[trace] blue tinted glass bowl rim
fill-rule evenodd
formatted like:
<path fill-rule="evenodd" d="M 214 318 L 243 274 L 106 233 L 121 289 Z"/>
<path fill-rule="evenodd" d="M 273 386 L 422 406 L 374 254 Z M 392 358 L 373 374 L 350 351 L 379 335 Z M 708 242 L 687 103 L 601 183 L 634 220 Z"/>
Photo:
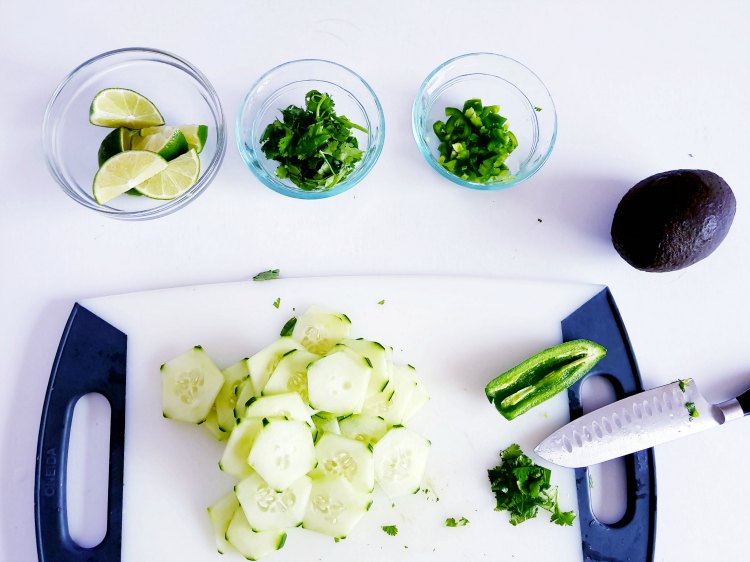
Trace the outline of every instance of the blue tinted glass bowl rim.
<path fill-rule="evenodd" d="M 354 71 L 344 65 L 325 59 L 307 58 L 288 61 L 278 65 L 265 72 L 251 87 L 241 102 L 236 121 L 236 141 L 238 150 L 242 159 L 246 166 L 260 182 L 277 193 L 293 198 L 309 200 L 328 198 L 347 191 L 364 179 L 374 166 L 381 155 L 384 144 L 386 131 L 384 113 L 378 97 L 367 81 Z M 377 110 L 377 123 L 380 133 L 375 146 L 367 151 L 365 158 L 349 177 L 329 190 L 315 191 L 307 191 L 295 189 L 277 180 L 272 176 L 259 170 L 259 165 L 255 165 L 256 158 L 252 152 L 246 148 L 243 139 L 242 122 L 244 111 L 250 98 L 264 81 L 281 69 L 289 66 L 303 63 L 320 63 L 332 65 L 340 68 L 350 74 L 364 86 L 367 92 L 371 95 Z M 250 128 L 254 128 L 255 115 Z M 264 158 L 261 154 L 257 158 Z"/>
<path fill-rule="evenodd" d="M 412 108 L 412 132 L 420 152 L 429 165 L 442 176 L 454 183 L 467 188 L 482 191 L 495 191 L 515 186 L 533 176 L 541 169 L 548 159 L 555 145 L 558 129 L 558 123 L 557 114 L 553 99 L 546 86 L 539 76 L 522 63 L 510 57 L 490 52 L 472 52 L 457 56 L 445 61 L 433 70 L 423 81 L 416 95 Z M 553 116 L 553 131 L 547 150 L 534 167 L 527 170 L 520 176 L 516 176 L 510 181 L 499 181 L 481 184 L 464 180 L 442 167 L 433 156 L 431 150 L 425 143 L 419 122 L 420 118 L 419 102 L 424 95 L 425 90 L 432 79 L 446 67 L 456 62 L 478 56 L 490 56 L 502 59 L 518 66 L 537 80 L 547 95 Z"/>
<path fill-rule="evenodd" d="M 201 195 L 216 176 L 226 153 L 226 125 L 222 106 L 217 92 L 206 76 L 192 64 L 183 58 L 170 52 L 158 49 L 145 47 L 126 47 L 105 52 L 88 59 L 69 72 L 52 94 L 45 110 L 42 127 L 42 140 L 46 164 L 50 173 L 66 194 L 81 205 L 108 217 L 124 220 L 142 220 L 153 219 L 168 215 L 180 209 Z M 183 194 L 158 206 L 147 209 L 131 211 L 115 210 L 82 198 L 68 183 L 55 166 L 51 144 L 52 114 L 58 97 L 77 77 L 80 71 L 105 59 L 123 54 L 144 55 L 158 55 L 174 61 L 156 61 L 165 64 L 169 64 L 182 71 L 198 83 L 208 95 L 208 99 L 204 98 L 214 119 L 216 128 L 216 151 L 212 159 L 202 171 L 198 181 Z"/>

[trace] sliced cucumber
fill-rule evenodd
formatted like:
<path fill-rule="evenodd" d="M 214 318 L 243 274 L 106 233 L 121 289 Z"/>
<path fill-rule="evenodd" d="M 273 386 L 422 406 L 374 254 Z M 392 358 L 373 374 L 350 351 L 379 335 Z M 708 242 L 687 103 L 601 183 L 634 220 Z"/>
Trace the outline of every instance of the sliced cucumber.
<path fill-rule="evenodd" d="M 219 464 L 220 469 L 240 480 L 245 478 L 252 474 L 252 469 L 248 463 L 248 457 L 255 441 L 259 433 L 263 426 L 262 420 L 254 418 L 245 418 L 240 420 L 236 427 L 231 433 Z"/>
<path fill-rule="evenodd" d="M 341 416 L 360 412 L 365 399 L 370 377 L 371 368 L 366 360 L 361 356 L 346 348 L 341 349 L 311 364 L 308 369 L 308 388 L 310 403 L 313 408 Z"/>
<path fill-rule="evenodd" d="M 235 486 L 235 492 L 250 525 L 254 531 L 263 531 L 298 526 L 302 521 L 311 490 L 311 479 L 307 476 L 303 476 L 297 480 L 288 488 L 281 492 L 277 492 L 262 479 L 259 475 L 254 473 Z"/>
<path fill-rule="evenodd" d="M 263 390 L 262 395 L 269 395 L 294 392 L 299 394 L 303 400 L 308 401 L 307 366 L 321 357 L 304 350 L 292 350 L 282 357 L 278 365 L 272 374 Z"/>
<path fill-rule="evenodd" d="M 386 494 L 392 498 L 410 494 L 417 492 L 423 479 L 430 448 L 430 442 L 405 427 L 398 427 L 390 430 L 373 448 L 375 467 L 375 479 Z"/>
<path fill-rule="evenodd" d="M 237 509 L 228 527 L 226 534 L 227 541 L 241 554 L 249 560 L 257 560 L 283 547 L 287 536 L 285 531 L 279 529 L 258 532 L 254 531 L 249 524 L 245 515 L 242 509 Z"/>
<path fill-rule="evenodd" d="M 312 420 L 317 430 L 318 436 L 322 436 L 325 433 L 340 434 L 339 420 L 335 415 L 327 412 L 319 412 L 312 416 Z"/>
<path fill-rule="evenodd" d="M 242 419 L 244 416 L 247 409 L 251 403 L 255 400 L 256 394 L 251 378 L 249 377 L 240 383 L 236 390 L 236 395 L 235 405 L 233 413 L 236 420 Z"/>
<path fill-rule="evenodd" d="M 392 349 L 385 347 L 377 342 L 361 339 L 346 339 L 340 343 L 366 358 L 372 366 L 371 376 L 367 392 L 368 396 L 383 391 L 391 376 L 392 356 Z"/>
<path fill-rule="evenodd" d="M 224 441 L 228 439 L 230 433 L 224 431 L 219 427 L 217 415 L 215 407 L 210 410 L 206 420 L 200 425 L 205 428 L 208 433 L 218 441 Z"/>
<path fill-rule="evenodd" d="M 424 405 L 430 400 L 430 396 L 421 381 L 416 376 L 416 371 L 412 370 L 415 384 L 413 392 L 402 417 L 402 424 L 406 423 L 421 410 Z"/>
<path fill-rule="evenodd" d="M 236 418 L 234 411 L 238 398 L 237 391 L 238 386 L 245 380 L 249 378 L 249 373 L 248 360 L 244 359 L 222 371 L 224 378 L 224 383 L 216 399 L 215 404 L 219 426 L 224 432 L 231 432 L 236 424 Z"/>
<path fill-rule="evenodd" d="M 251 379 L 255 390 L 258 396 L 264 388 L 272 373 L 275 369 L 284 355 L 290 351 L 296 349 L 301 349 L 302 345 L 290 337 L 281 337 L 273 343 L 252 356 L 248 361 Z"/>
<path fill-rule="evenodd" d="M 207 508 L 208 514 L 214 531 L 216 546 L 219 553 L 223 554 L 229 550 L 231 546 L 226 540 L 226 533 L 230 523 L 239 505 L 238 500 L 234 492 L 229 492 L 216 502 Z"/>
<path fill-rule="evenodd" d="M 367 416 L 384 418 L 387 414 L 394 391 L 390 382 L 389 382 L 381 392 L 368 396 L 365 401 L 362 408 L 361 414 Z"/>
<path fill-rule="evenodd" d="M 393 392 L 386 406 L 382 416 L 387 423 L 392 426 L 402 424 L 404 420 L 405 413 L 417 385 L 414 373 L 414 368 L 410 366 L 393 364 L 392 375 L 385 392 L 392 390 Z"/>
<path fill-rule="evenodd" d="M 341 434 L 351 439 L 354 439 L 366 445 L 373 446 L 388 432 L 388 426 L 382 418 L 374 416 L 361 414 L 355 414 L 339 421 L 339 425 Z"/>
<path fill-rule="evenodd" d="M 372 492 L 374 487 L 374 467 L 373 454 L 367 446 L 361 442 L 338 435 L 327 433 L 322 435 L 315 447 L 317 465 L 312 474 L 323 476 L 344 477 L 358 490 L 364 492 Z"/>
<path fill-rule="evenodd" d="M 327 354 L 339 341 L 349 337 L 351 322 L 346 315 L 333 312 L 320 306 L 313 305 L 298 319 L 291 336 L 309 351 L 319 355 Z"/>
<path fill-rule="evenodd" d="M 344 477 L 334 478 L 326 478 L 313 479 L 310 497 L 302 524 L 303 528 L 325 534 L 337 539 L 343 539 L 359 521 L 369 508 L 372 502 L 371 494 L 358 491 Z"/>
<path fill-rule="evenodd" d="M 249 465 L 275 490 L 280 491 L 285 489 L 312 469 L 315 464 L 315 457 L 312 433 L 310 428 L 305 422 L 286 420 L 271 420 L 260 431 L 253 445 L 248 458 Z"/>
<path fill-rule="evenodd" d="M 161 366 L 163 414 L 167 418 L 190 423 L 201 423 L 206 419 L 223 384 L 224 378 L 221 372 L 201 346 L 197 346 L 189 351 L 169 361 Z"/>
<path fill-rule="evenodd" d="M 308 426 L 312 426 L 311 416 L 312 412 L 309 406 L 304 402 L 299 394 L 295 392 L 268 396 L 264 396 L 252 402 L 245 412 L 245 417 L 264 418 L 281 418 L 303 422 L 305 422 Z"/>

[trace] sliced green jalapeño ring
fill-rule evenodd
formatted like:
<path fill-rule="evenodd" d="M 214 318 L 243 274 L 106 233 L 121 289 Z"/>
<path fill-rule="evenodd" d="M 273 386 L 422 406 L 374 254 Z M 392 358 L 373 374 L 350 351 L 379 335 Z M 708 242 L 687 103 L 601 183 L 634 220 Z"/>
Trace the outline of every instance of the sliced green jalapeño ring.
<path fill-rule="evenodd" d="M 579 380 L 600 360 L 606 355 L 606 349 L 597 343 L 587 340 L 573 340 L 547 349 L 533 356 L 500 375 L 488 383 L 485 389 L 487 398 L 506 419 L 511 420 L 566 389 Z"/>

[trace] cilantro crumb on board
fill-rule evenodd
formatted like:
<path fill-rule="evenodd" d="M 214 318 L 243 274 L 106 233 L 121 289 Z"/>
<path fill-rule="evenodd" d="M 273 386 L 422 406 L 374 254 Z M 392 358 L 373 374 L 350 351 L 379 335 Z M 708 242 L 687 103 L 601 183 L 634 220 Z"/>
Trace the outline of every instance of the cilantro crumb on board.
<path fill-rule="evenodd" d="M 393 525 L 386 525 L 381 527 L 384 532 L 388 535 L 391 536 L 395 536 L 398 534 L 398 530 L 397 526 Z"/>
<path fill-rule="evenodd" d="M 278 279 L 280 271 L 279 269 L 275 269 L 271 270 L 268 270 L 257 274 L 253 277 L 253 281 L 266 281 L 271 280 Z"/>

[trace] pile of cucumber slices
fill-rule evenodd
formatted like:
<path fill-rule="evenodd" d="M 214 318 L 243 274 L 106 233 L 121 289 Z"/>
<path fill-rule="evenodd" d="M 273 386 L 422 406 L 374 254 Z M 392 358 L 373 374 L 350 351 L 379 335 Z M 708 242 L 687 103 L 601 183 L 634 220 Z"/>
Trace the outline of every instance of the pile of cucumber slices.
<path fill-rule="evenodd" d="M 205 426 L 217 439 L 227 442 L 218 466 L 239 481 L 234 489 L 207 509 L 221 554 L 233 548 L 248 559 L 256 560 L 284 546 L 288 528 L 301 527 L 343 540 L 372 505 L 375 482 L 390 499 L 419 491 L 431 446 L 427 440 L 404 426 L 430 398 L 412 366 L 393 364 L 392 349 L 373 341 L 350 338 L 351 322 L 347 316 L 313 305 L 293 325 L 287 322 L 279 339 L 249 358 L 221 371 L 201 347 L 196 347 L 161 366 L 164 417 Z"/>

